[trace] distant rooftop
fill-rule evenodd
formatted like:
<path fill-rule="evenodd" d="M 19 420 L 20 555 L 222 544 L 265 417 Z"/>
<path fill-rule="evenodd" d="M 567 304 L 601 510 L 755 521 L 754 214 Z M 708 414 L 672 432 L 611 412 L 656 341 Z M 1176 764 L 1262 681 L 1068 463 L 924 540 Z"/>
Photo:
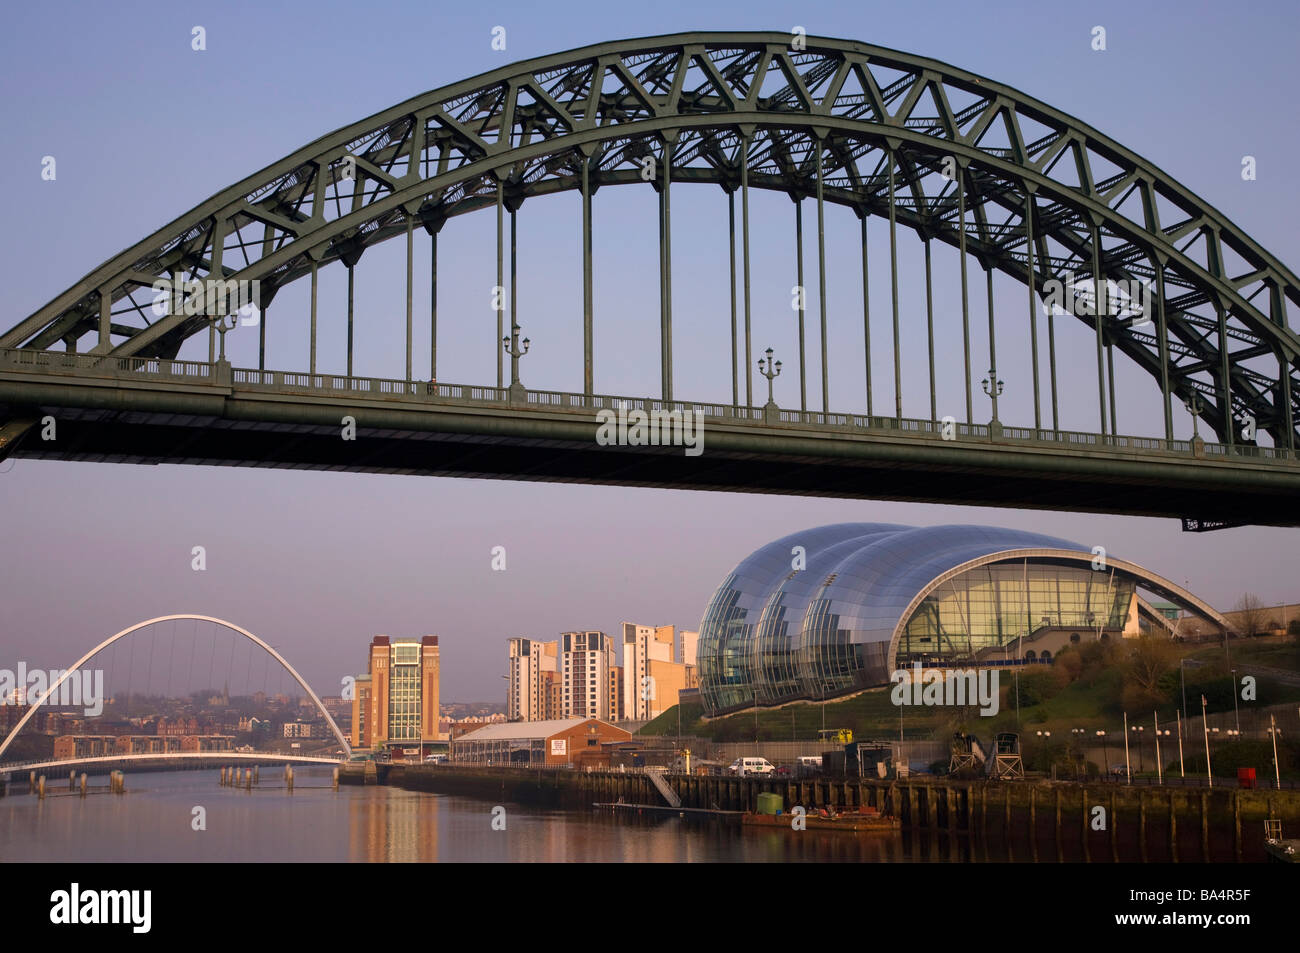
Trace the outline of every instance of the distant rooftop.
<path fill-rule="evenodd" d="M 561 732 L 589 722 L 596 722 L 595 718 L 570 718 L 564 719 L 524 722 L 510 722 L 491 724 L 460 736 L 456 742 L 469 740 L 480 741 L 524 739 L 529 740 L 544 739 Z"/>

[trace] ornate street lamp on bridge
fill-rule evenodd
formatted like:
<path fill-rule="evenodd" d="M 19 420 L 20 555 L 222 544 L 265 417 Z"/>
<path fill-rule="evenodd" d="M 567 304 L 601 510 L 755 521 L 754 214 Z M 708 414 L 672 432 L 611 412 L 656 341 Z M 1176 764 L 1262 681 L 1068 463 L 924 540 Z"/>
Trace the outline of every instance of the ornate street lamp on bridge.
<path fill-rule="evenodd" d="M 526 400 L 527 393 L 520 381 L 519 374 L 519 361 L 522 356 L 528 353 L 530 346 L 530 339 L 526 337 L 520 342 L 519 337 L 520 327 L 517 323 L 512 325 L 510 336 L 502 338 L 504 350 L 511 356 L 511 383 L 509 389 L 509 399 L 513 402 Z"/>
<path fill-rule="evenodd" d="M 990 422 L 990 431 L 993 436 L 999 435 L 1001 431 L 1001 426 L 998 416 L 998 398 L 1003 391 L 1004 382 L 998 379 L 994 368 L 990 368 L 988 375 L 981 383 L 984 393 L 992 399 L 992 418 Z"/>
<path fill-rule="evenodd" d="M 769 396 L 764 408 L 765 421 L 769 423 L 775 423 L 777 419 L 778 407 L 774 401 L 773 386 L 773 380 L 781 374 L 782 362 L 773 358 L 773 348 L 768 348 L 765 352 L 766 358 L 760 358 L 758 362 L 760 372 L 768 381 Z"/>

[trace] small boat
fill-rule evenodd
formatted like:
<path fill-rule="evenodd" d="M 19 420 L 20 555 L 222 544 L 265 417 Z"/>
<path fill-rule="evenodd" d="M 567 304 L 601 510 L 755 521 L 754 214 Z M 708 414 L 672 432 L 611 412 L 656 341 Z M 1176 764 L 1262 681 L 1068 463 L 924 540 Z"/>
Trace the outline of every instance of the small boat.
<path fill-rule="evenodd" d="M 881 815 L 876 808 L 864 808 L 859 811 L 838 813 L 822 809 L 810 810 L 802 817 L 805 830 L 829 830 L 855 833 L 886 832 L 900 830 L 901 824 L 897 817 Z M 742 823 L 746 826 L 795 830 L 793 823 L 798 816 L 792 813 L 772 814 L 745 813 L 742 817 Z"/>

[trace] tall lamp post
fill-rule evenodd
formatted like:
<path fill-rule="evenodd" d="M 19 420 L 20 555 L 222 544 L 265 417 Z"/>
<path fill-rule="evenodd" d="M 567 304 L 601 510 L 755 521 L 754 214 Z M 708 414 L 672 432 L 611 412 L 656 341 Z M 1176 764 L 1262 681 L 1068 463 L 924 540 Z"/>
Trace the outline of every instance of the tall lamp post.
<path fill-rule="evenodd" d="M 1108 750 L 1107 741 L 1106 743 L 1107 733 L 1105 730 L 1097 730 L 1096 735 L 1102 739 L 1104 763 L 1103 768 L 1103 778 L 1108 777 L 1110 773 Z"/>
<path fill-rule="evenodd" d="M 764 352 L 766 356 L 758 361 L 760 372 L 768 381 L 768 400 L 763 409 L 765 423 L 777 423 L 779 419 L 779 409 L 774 401 L 773 380 L 781 374 L 782 362 L 773 358 L 773 348 L 767 348 Z"/>
<path fill-rule="evenodd" d="M 990 434 L 996 436 L 1001 434 L 1001 426 L 998 416 L 998 398 L 1003 391 L 1004 382 L 998 379 L 994 368 L 990 368 L 987 377 L 981 382 L 984 393 L 992 399 L 992 418 L 990 422 Z"/>
<path fill-rule="evenodd" d="M 519 359 L 528 352 L 530 345 L 530 339 L 526 337 L 520 343 L 519 334 L 521 327 L 517 324 L 513 324 L 510 335 L 502 339 L 505 352 L 511 356 L 511 383 L 509 389 L 509 400 L 514 401 L 521 401 L 526 399 L 526 391 L 520 382 L 519 373 Z"/>

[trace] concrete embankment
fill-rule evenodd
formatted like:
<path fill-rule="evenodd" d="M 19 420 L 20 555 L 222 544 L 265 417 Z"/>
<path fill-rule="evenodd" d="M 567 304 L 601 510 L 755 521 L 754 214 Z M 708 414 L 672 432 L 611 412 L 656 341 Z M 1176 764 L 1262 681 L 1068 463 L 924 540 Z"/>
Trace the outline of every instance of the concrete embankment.
<path fill-rule="evenodd" d="M 753 811 L 761 792 L 781 794 L 786 811 L 795 805 L 851 811 L 866 805 L 899 816 L 904 829 L 969 835 L 1020 860 L 1253 861 L 1264 860 L 1264 819 L 1279 818 L 1286 833 L 1300 831 L 1300 791 L 1059 782 L 914 779 L 904 781 L 742 778 L 665 775 L 686 808 Z M 387 781 L 410 789 L 556 808 L 589 809 L 596 801 L 659 805 L 665 802 L 646 775 L 635 773 L 513 769 L 443 765 L 393 766 Z"/>

